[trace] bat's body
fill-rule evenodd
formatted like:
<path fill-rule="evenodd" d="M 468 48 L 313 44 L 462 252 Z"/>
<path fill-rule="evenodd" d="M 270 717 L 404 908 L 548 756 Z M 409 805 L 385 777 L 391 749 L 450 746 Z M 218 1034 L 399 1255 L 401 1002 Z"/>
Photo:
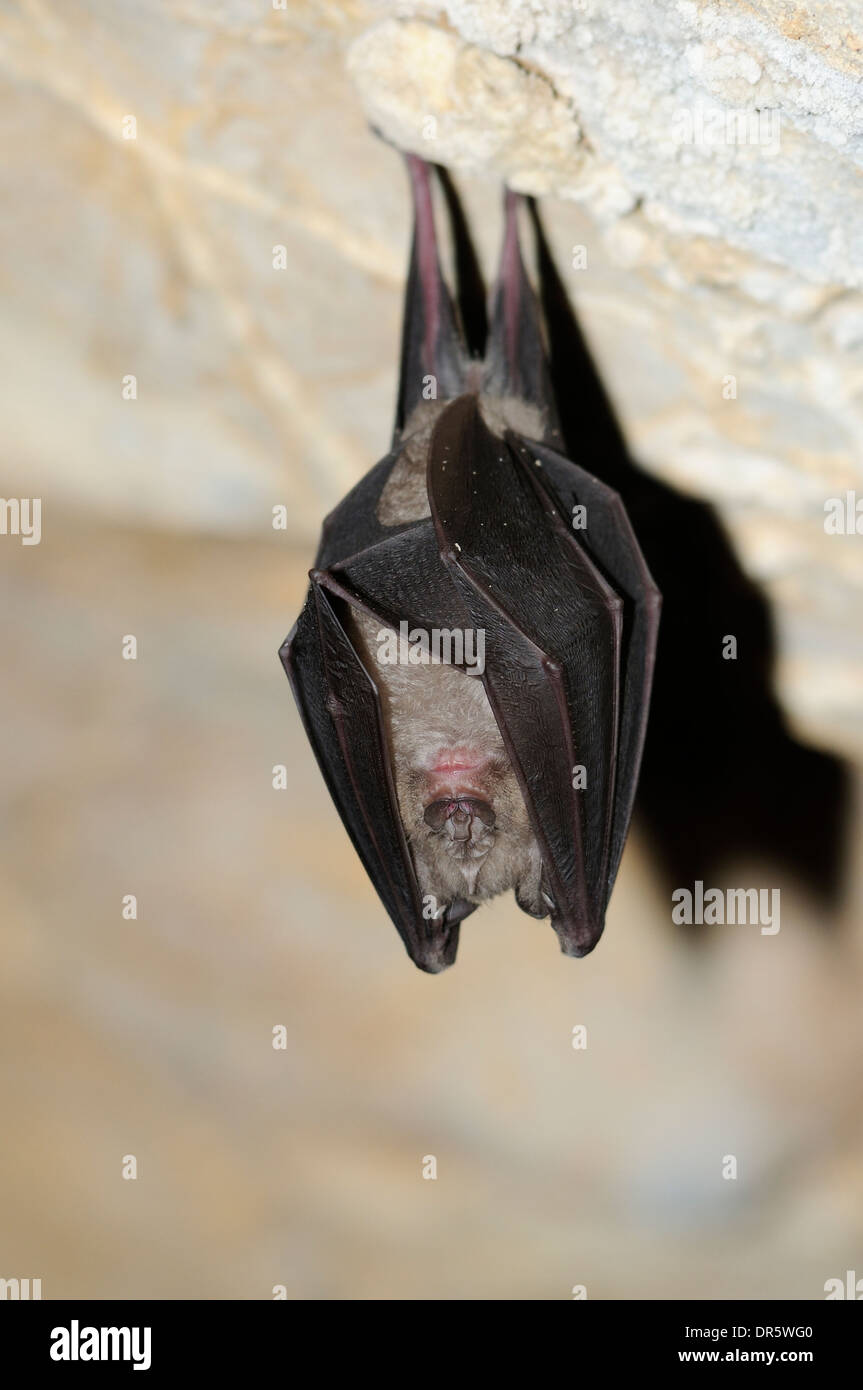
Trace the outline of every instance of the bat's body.
<path fill-rule="evenodd" d="M 345 824 L 415 964 L 435 973 L 454 961 L 460 923 L 482 900 L 513 889 L 520 906 L 534 917 L 550 916 L 565 953 L 583 956 L 598 940 L 629 822 L 645 730 L 660 602 L 617 494 L 562 456 L 536 304 L 520 259 L 515 197 L 508 194 L 506 235 L 485 359 L 470 360 L 456 328 L 454 310 L 439 269 L 427 165 L 410 156 L 417 225 L 407 295 L 398 409 L 392 450 L 327 518 L 305 609 L 281 652 L 311 742 Z"/>
<path fill-rule="evenodd" d="M 424 665 L 379 663 L 381 623 L 360 614 L 354 621 L 356 645 L 366 667 L 375 673 L 388 745 L 393 751 L 396 794 L 422 896 L 441 906 L 464 900 L 472 904 L 514 888 L 521 904 L 538 917 L 548 914 L 540 895 L 541 856 L 523 798 L 482 683 L 452 664 L 435 659 Z"/>

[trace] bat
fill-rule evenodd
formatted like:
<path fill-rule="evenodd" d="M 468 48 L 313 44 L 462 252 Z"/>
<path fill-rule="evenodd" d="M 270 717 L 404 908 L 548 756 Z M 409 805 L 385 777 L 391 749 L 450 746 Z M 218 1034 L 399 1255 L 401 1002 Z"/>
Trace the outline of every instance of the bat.
<path fill-rule="evenodd" d="M 485 899 L 513 890 L 520 909 L 536 919 L 549 918 L 564 954 L 581 958 L 599 938 L 630 822 L 645 734 L 661 603 L 618 494 L 565 456 L 550 379 L 539 309 L 520 251 L 517 194 L 505 191 L 505 229 L 484 357 L 469 355 L 442 272 L 436 235 L 430 165 L 407 155 L 414 207 L 413 246 L 407 283 L 395 425 L 390 451 L 326 518 L 305 605 L 280 653 L 305 729 L 343 823 L 412 960 L 423 971 L 437 974 L 455 961 L 461 923 Z"/>

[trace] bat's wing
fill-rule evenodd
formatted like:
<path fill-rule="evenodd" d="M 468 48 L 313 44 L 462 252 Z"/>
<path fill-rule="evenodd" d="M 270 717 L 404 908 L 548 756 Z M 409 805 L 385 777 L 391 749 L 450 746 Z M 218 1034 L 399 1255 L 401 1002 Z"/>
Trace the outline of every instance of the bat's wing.
<path fill-rule="evenodd" d="M 597 478 L 545 446 L 528 442 L 512 435 L 508 441 L 534 486 L 543 490 L 560 517 L 579 521 L 577 538 L 623 600 L 623 624 L 621 654 L 621 705 L 608 889 L 613 887 L 632 813 L 645 738 L 662 601 L 640 549 L 620 495 Z M 580 506 L 585 512 L 573 515 Z"/>
<path fill-rule="evenodd" d="M 427 916 L 398 810 L 393 771 L 376 684 L 357 652 L 349 634 L 348 607 L 353 604 L 385 620 L 331 574 L 314 570 L 308 599 L 296 625 L 280 652 L 303 722 L 329 790 L 354 845 L 388 913 L 397 928 L 412 959 L 422 969 L 434 974 L 453 962 L 457 948 L 460 922 L 474 907 L 466 902 L 454 902 L 435 917 Z"/>
<path fill-rule="evenodd" d="M 602 930 L 608 890 L 616 778 L 623 602 L 542 490 L 533 485 L 518 450 L 491 434 L 483 422 L 476 397 L 464 396 L 449 406 L 434 429 L 428 465 L 428 492 L 440 551 L 474 628 L 484 631 L 486 691 L 521 789 L 542 856 L 552 921 L 566 953 L 581 956 L 594 946 Z"/>
<path fill-rule="evenodd" d="M 646 730 L 655 655 L 661 599 L 641 553 L 621 499 L 611 488 L 558 453 L 562 440 L 550 380 L 538 302 L 526 274 L 519 245 L 518 222 L 519 197 L 508 191 L 505 196 L 506 223 L 500 265 L 492 300 L 491 331 L 487 349 L 483 390 L 495 396 L 520 399 L 538 407 L 543 421 L 543 442 L 533 443 L 510 432 L 505 435 L 509 453 L 539 504 L 539 513 L 528 508 L 516 518 L 499 513 L 500 535 L 511 535 L 527 514 L 536 528 L 535 550 L 539 553 L 549 525 L 558 537 L 562 525 L 570 540 L 597 569 L 621 603 L 620 663 L 618 697 L 619 711 L 613 772 L 591 796 L 589 785 L 582 800 L 587 849 L 584 864 L 588 898 L 598 905 L 601 886 L 593 877 L 592 865 L 604 865 L 606 899 L 613 887 L 631 817 Z M 610 795 L 609 840 L 598 850 L 595 838 L 606 824 L 602 801 Z M 608 750 L 607 732 L 601 724 L 582 726 L 602 734 L 603 741 L 595 746 L 601 759 Z M 518 494 L 504 481 L 500 494 L 508 503 Z M 486 515 L 481 526 L 497 533 Z M 552 570 L 547 582 L 554 584 L 556 571 Z M 487 476 L 488 470 L 476 469 L 477 476 Z M 506 460 L 497 460 L 498 471 Z"/>

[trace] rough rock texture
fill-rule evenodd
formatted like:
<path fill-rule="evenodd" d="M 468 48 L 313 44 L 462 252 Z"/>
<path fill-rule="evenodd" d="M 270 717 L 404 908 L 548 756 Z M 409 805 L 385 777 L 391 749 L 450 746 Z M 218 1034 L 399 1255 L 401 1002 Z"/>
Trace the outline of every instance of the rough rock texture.
<path fill-rule="evenodd" d="M 647 7 L 625 0 L 445 0 L 443 8 L 455 32 L 444 33 L 421 23 L 386 22 L 355 45 L 352 64 L 372 109 L 390 118 L 402 141 L 420 138 L 423 120 L 441 112 L 440 149 L 443 159 L 478 169 L 490 167 L 488 126 L 505 126 L 511 139 L 504 158 L 513 180 L 529 191 L 584 197 L 595 210 L 597 194 L 589 183 L 614 183 L 614 209 L 622 212 L 643 201 L 656 221 L 689 232 L 704 232 L 786 265 L 819 282 L 859 285 L 863 274 L 863 223 L 859 216 L 858 172 L 863 156 L 863 31 L 859 7 L 846 4 L 820 6 L 816 23 L 802 4 L 695 3 L 691 0 L 661 0 Z M 535 140 L 553 106 L 556 140 Z M 399 3 L 381 8 L 422 14 L 432 7 Z M 502 77 L 499 57 L 507 58 L 522 82 Z M 703 113 L 698 141 L 695 113 Z"/>
<path fill-rule="evenodd" d="M 567 1298 L 577 1282 L 599 1297 L 822 1298 L 825 1280 L 861 1270 L 863 1239 L 861 821 L 850 831 L 852 878 L 837 922 L 783 878 L 780 934 L 739 926 L 680 943 L 646 842 L 631 836 L 601 947 L 582 963 L 562 961 L 548 928 L 504 903 L 466 923 L 457 969 L 433 980 L 411 968 L 345 835 L 303 734 L 274 653 L 300 603 L 321 515 L 386 447 L 392 416 L 409 212 L 401 162 L 369 133 L 357 88 L 383 121 L 437 120 L 436 157 L 485 162 L 460 180 L 485 267 L 494 265 L 502 174 L 541 192 L 549 236 L 637 458 L 679 487 L 716 503 L 744 563 L 763 580 L 781 627 L 780 695 L 800 727 L 832 748 L 861 748 L 860 538 L 824 536 L 823 499 L 862 485 L 863 305 L 853 283 L 862 223 L 854 128 L 860 55 L 847 6 L 743 5 L 451 3 L 448 10 L 333 0 L 101 0 L 9 0 L 0 7 L 0 219 L 3 493 L 44 498 L 42 545 L 0 539 L 3 776 L 1 784 L 0 1277 L 43 1277 L 45 1297 L 265 1297 L 280 1283 L 292 1298 Z M 702 83 L 711 100 L 781 102 L 791 160 L 742 149 L 672 148 L 666 122 Z M 775 883 L 759 863 L 742 863 L 728 883 Z M 138 662 L 120 660 L 120 633 L 140 636 Z M 289 533 L 272 531 L 271 507 L 289 507 Z M 120 1178 L 126 1153 L 139 1156 L 140 1181 Z M 727 1152 L 741 1161 L 737 1183 L 720 1176 Z M 138 895 L 139 920 L 120 918 L 125 894 Z M 290 788 L 275 792 L 270 769 L 283 762 Z M 423 1181 L 423 1155 L 438 1157 L 438 1181 Z M 588 1051 L 572 1049 L 573 1026 L 588 1028 Z M 137 399 L 122 399 L 124 375 L 137 375 Z M 287 1048 L 273 1051 L 273 1025 L 286 1026 Z"/>

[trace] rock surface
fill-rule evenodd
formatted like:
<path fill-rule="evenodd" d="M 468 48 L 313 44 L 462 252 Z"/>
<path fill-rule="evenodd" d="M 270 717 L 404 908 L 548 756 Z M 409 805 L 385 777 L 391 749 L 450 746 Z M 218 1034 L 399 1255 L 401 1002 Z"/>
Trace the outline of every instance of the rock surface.
<path fill-rule="evenodd" d="M 850 828 L 852 877 L 837 921 L 783 877 L 781 932 L 739 926 L 681 946 L 648 844 L 631 836 L 601 947 L 583 962 L 563 961 L 548 928 L 501 902 L 466 923 L 457 968 L 434 980 L 412 969 L 349 844 L 304 737 L 274 654 L 300 604 L 321 516 L 385 448 L 391 420 L 410 214 L 401 162 L 369 133 L 358 91 L 383 126 L 456 167 L 485 268 L 496 259 L 502 177 L 540 194 L 551 243 L 636 456 L 645 468 L 717 506 L 742 561 L 764 584 L 780 626 L 779 694 L 800 729 L 826 746 L 860 753 L 862 537 L 825 535 L 823 501 L 862 486 L 863 348 L 857 6 L 525 0 L 399 6 L 355 0 L 150 0 L 22 0 L 0 7 L 0 136 L 4 493 L 44 498 L 41 546 L 0 542 L 0 638 L 11 675 L 0 687 L 4 743 L 0 880 L 4 935 L 0 976 L 2 1277 L 43 1277 L 45 1297 L 269 1298 L 278 1283 L 294 1298 L 564 1298 L 581 1282 L 592 1297 L 812 1298 L 859 1263 L 863 1235 L 861 819 Z M 780 150 L 673 143 L 671 121 L 699 97 L 736 109 L 782 109 Z M 728 883 L 774 883 L 760 863 L 730 865 Z M 138 633 L 139 661 L 120 660 L 120 637 Z M 138 1155 L 139 1180 L 122 1181 L 123 1154 Z M 270 769 L 284 762 L 291 789 L 275 792 Z M 276 503 L 288 506 L 288 534 L 270 525 Z M 727 1152 L 739 1157 L 739 1181 L 721 1177 Z M 138 895 L 139 919 L 120 916 L 126 894 Z M 438 1157 L 438 1181 L 422 1180 L 426 1154 Z M 574 1026 L 588 1028 L 588 1050 L 572 1049 Z M 285 1025 L 288 1047 L 272 1049 L 273 1026 Z"/>

